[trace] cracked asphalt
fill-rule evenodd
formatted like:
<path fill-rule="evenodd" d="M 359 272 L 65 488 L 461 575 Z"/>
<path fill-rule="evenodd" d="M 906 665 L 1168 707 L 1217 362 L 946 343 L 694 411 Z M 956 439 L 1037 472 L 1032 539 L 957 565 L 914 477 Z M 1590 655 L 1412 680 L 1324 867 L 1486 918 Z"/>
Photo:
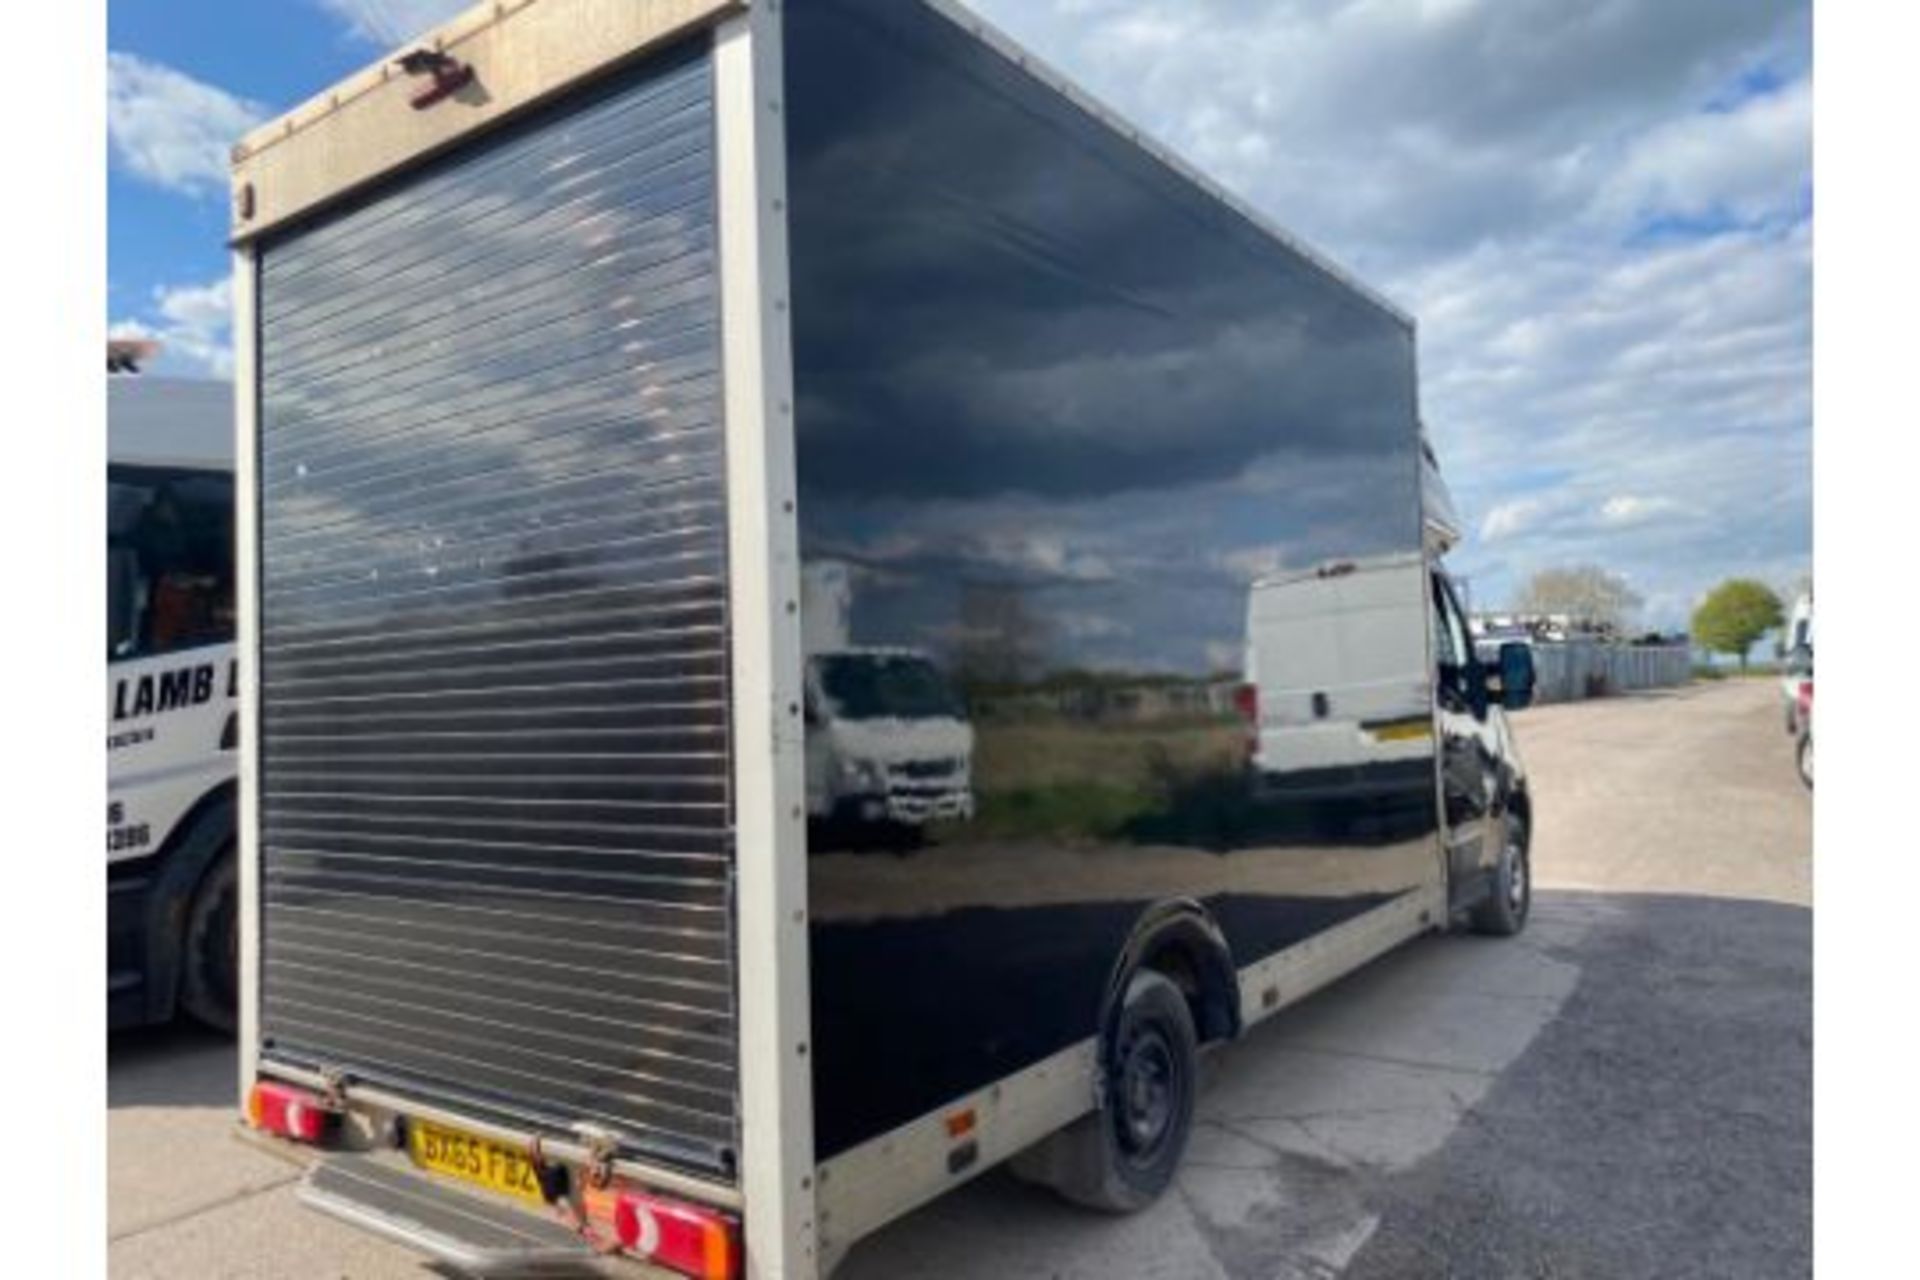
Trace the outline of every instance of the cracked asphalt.
<path fill-rule="evenodd" d="M 1754 680 L 1525 712 L 1517 720 L 1536 795 L 1536 916 L 1519 940 L 1431 936 L 1384 958 L 1208 1058 L 1197 1133 L 1175 1193 L 1130 1219 L 1088 1215 L 996 1171 L 856 1245 L 838 1275 L 846 1280 L 904 1276 L 1313 1280 L 1402 1278 L 1797 1277 L 1811 1272 L 1811 805 L 1794 772 L 1772 682 Z M 109 1044 L 109 1271 L 119 1277 L 424 1277 L 412 1255 L 297 1208 L 294 1169 L 229 1137 L 234 1091 L 232 1046 L 182 1028 L 114 1038 Z"/>

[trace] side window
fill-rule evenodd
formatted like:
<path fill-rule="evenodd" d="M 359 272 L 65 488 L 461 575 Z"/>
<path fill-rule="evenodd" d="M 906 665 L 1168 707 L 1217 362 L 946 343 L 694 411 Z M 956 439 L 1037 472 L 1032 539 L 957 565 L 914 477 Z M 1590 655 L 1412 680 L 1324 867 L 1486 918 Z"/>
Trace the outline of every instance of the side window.
<path fill-rule="evenodd" d="M 107 611 L 108 624 L 107 645 L 109 661 L 137 656 L 144 649 L 149 586 L 142 569 L 137 536 L 147 508 L 153 503 L 157 488 L 148 473 L 110 467 L 108 484 Z"/>
<path fill-rule="evenodd" d="M 1435 574 L 1432 581 L 1433 601 L 1434 651 L 1438 677 L 1441 684 L 1461 693 L 1466 691 L 1467 681 L 1466 670 L 1471 652 L 1470 643 L 1456 606 L 1443 578 Z"/>
<path fill-rule="evenodd" d="M 1436 664 L 1443 669 L 1460 666 L 1460 650 L 1457 644 L 1447 605 L 1447 600 L 1440 582 L 1437 578 L 1433 580 L 1432 598 L 1433 610 L 1431 619 L 1433 632 L 1433 648 Z"/>
<path fill-rule="evenodd" d="M 233 495 L 231 478 L 222 474 L 130 468 L 109 471 L 108 658 L 129 658 L 230 641 L 234 633 Z"/>

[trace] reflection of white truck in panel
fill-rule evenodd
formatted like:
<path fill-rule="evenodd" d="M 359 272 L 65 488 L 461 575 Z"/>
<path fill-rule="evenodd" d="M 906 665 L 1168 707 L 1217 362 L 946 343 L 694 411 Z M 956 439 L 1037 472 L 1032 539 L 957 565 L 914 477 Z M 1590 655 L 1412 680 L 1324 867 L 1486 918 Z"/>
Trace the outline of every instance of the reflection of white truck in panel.
<path fill-rule="evenodd" d="M 1259 579 L 1251 588 L 1243 710 L 1250 722 L 1250 763 L 1257 786 L 1300 794 L 1348 794 L 1396 779 L 1404 768 L 1429 768 L 1433 753 L 1429 661 L 1423 642 L 1427 632 L 1420 577 L 1426 564 L 1418 554 L 1336 564 Z"/>
<path fill-rule="evenodd" d="M 108 1006 L 112 1027 L 165 1021 L 177 1007 L 216 1027 L 231 1027 L 235 996 L 235 694 L 232 432 L 232 389 L 226 384 L 128 375 L 109 377 L 107 713 Z"/>
<path fill-rule="evenodd" d="M 960 697 L 927 653 L 907 648 L 858 647 L 851 644 L 851 570 L 841 562 L 821 561 L 806 565 L 802 577 L 802 629 L 805 652 L 807 804 L 810 818 L 856 825 L 920 827 L 937 820 L 968 820 L 974 812 L 970 765 L 975 738 Z"/>

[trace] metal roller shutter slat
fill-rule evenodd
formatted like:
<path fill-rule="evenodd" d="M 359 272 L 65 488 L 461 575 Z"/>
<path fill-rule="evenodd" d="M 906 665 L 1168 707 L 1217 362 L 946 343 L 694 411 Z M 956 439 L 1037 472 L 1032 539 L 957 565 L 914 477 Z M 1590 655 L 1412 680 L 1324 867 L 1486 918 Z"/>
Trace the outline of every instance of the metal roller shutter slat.
<path fill-rule="evenodd" d="M 608 1128 L 635 1154 L 730 1178 L 737 1141 L 724 488 L 710 62 L 692 47 L 596 85 L 266 241 L 259 256 L 262 1043 L 274 1057 L 363 1079 L 447 1109 L 557 1132 L 583 1121 Z"/>

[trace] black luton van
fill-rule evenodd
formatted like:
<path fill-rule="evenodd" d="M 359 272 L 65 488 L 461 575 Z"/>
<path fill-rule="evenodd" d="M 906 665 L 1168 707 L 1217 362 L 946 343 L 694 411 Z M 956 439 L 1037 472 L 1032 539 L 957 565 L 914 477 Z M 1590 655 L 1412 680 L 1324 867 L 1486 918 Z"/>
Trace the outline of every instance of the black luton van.
<path fill-rule="evenodd" d="M 1480 666 L 1438 561 L 1450 538 L 1422 444 L 1412 319 L 1221 192 L 948 0 L 529 0 L 483 5 L 241 141 L 234 156 L 240 554 L 240 1054 L 249 1131 L 312 1160 L 307 1203 L 475 1274 L 546 1273 L 614 1255 L 695 1276 L 815 1277 L 875 1228 L 1001 1161 L 1100 1210 L 1142 1207 L 1173 1178 L 1194 1113 L 1196 1056 L 1409 937 L 1461 923 L 1510 934 L 1525 923 L 1530 800 L 1502 712 L 1531 693 L 1527 651 Z M 1318 618 L 1396 668 L 1390 695 L 1353 703 L 1357 678 L 1297 689 Z M 827 653 L 804 638 L 808 578 L 836 584 Z M 1317 583 L 1310 608 L 1253 595 L 1280 580 Z"/>

